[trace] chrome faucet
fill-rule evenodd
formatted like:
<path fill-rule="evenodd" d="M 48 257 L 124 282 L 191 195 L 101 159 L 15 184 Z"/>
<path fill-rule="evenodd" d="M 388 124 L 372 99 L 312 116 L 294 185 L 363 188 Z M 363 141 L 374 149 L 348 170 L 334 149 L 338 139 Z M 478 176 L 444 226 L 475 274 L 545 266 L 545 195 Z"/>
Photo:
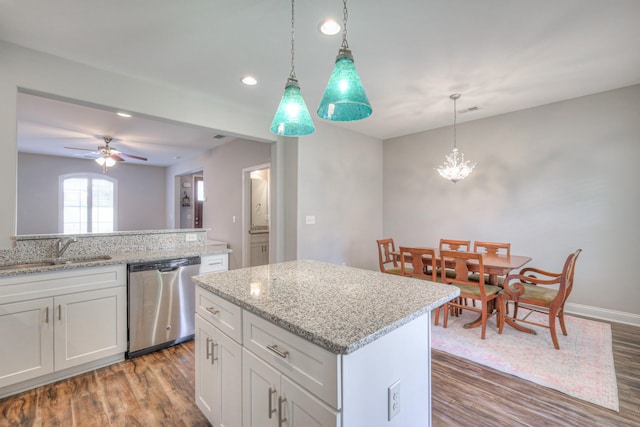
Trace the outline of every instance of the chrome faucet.
<path fill-rule="evenodd" d="M 55 244 L 55 256 L 56 258 L 60 258 L 64 253 L 67 249 L 71 243 L 74 243 L 78 241 L 76 237 L 71 237 L 66 239 L 62 238 L 58 239 Z"/>

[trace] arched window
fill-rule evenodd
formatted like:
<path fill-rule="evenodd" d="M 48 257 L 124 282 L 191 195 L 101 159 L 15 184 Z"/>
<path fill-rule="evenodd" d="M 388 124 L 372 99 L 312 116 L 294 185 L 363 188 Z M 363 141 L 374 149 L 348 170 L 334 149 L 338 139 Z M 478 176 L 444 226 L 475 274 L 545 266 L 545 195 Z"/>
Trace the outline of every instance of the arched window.
<path fill-rule="evenodd" d="M 112 232 L 117 229 L 116 203 L 117 199 L 117 180 L 107 176 L 90 173 L 63 174 L 59 178 L 59 231 L 65 234 L 98 233 Z"/>

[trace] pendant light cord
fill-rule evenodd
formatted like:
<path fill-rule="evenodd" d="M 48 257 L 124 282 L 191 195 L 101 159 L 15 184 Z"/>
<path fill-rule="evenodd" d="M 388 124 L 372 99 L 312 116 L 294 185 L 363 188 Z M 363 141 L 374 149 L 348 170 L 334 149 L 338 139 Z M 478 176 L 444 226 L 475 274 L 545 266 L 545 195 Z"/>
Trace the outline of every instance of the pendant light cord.
<path fill-rule="evenodd" d="M 295 67 L 295 33 L 294 8 L 294 4 L 295 0 L 292 0 L 291 3 L 291 67 L 290 78 L 296 80 Z"/>
<path fill-rule="evenodd" d="M 454 149 L 458 148 L 457 147 L 456 129 L 457 115 L 457 110 L 456 105 L 457 101 L 457 97 L 453 99 L 454 101 L 454 121 L 453 125 L 454 141 Z"/>
<path fill-rule="evenodd" d="M 348 17 L 347 0 L 343 0 L 343 30 L 342 34 L 343 38 L 342 43 L 342 47 L 343 49 L 347 49 L 349 48 L 347 40 L 347 23 Z"/>

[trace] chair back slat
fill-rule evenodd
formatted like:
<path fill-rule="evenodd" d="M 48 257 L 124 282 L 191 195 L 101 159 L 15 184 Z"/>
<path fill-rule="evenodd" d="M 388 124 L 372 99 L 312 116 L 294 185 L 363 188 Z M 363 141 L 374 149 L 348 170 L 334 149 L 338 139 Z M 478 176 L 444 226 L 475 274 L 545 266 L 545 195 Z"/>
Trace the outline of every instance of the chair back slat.
<path fill-rule="evenodd" d="M 504 254 L 509 257 L 510 255 L 510 249 L 511 243 L 489 242 L 474 241 L 474 245 L 473 250 L 474 252 L 490 254 L 495 255 L 500 254 Z"/>
<path fill-rule="evenodd" d="M 462 251 L 469 252 L 471 249 L 471 241 L 467 240 L 442 239 L 441 239 L 440 238 L 439 249 L 441 250 Z"/>

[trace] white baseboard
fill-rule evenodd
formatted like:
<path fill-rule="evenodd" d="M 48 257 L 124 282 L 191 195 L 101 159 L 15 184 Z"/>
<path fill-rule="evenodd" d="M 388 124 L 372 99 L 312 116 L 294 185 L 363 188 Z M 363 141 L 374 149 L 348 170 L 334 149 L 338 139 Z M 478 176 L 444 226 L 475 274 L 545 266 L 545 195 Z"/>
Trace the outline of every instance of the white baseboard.
<path fill-rule="evenodd" d="M 572 303 L 565 303 L 565 312 L 568 314 L 575 314 L 587 317 L 636 326 L 640 326 L 640 315 L 636 314 L 612 310 L 578 304 Z"/>

